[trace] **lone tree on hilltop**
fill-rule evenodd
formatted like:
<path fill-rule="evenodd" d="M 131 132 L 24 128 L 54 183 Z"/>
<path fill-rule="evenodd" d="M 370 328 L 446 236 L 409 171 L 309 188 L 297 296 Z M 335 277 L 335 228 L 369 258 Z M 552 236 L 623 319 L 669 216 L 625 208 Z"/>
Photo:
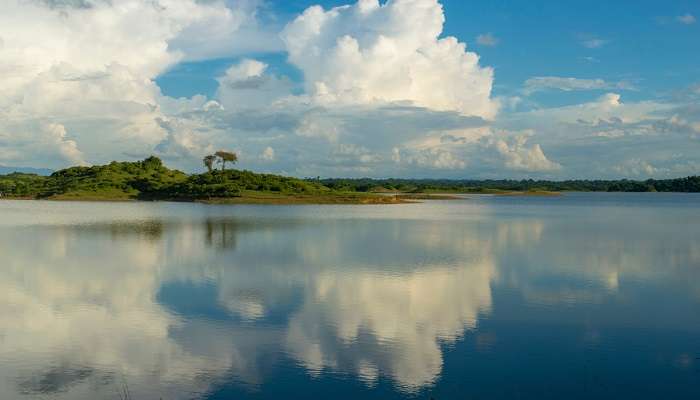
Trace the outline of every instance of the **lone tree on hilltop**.
<path fill-rule="evenodd" d="M 236 153 L 224 151 L 220 151 L 216 151 L 215 156 L 219 158 L 219 161 L 222 165 L 222 171 L 224 171 L 227 162 L 234 164 L 238 161 L 238 157 L 237 157 Z"/>
<path fill-rule="evenodd" d="M 217 159 L 217 156 L 213 155 L 208 155 L 203 158 L 203 162 L 209 172 L 212 172 L 215 163 Z"/>

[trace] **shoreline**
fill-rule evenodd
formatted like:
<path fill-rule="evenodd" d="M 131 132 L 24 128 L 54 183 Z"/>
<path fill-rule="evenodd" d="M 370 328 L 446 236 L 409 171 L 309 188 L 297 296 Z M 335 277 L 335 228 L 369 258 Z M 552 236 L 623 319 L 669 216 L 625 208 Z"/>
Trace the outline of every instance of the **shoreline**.
<path fill-rule="evenodd" d="M 150 199 L 128 198 L 86 197 L 52 197 L 46 198 L 24 197 L 0 197 L 0 201 L 33 201 L 66 202 L 105 203 L 122 203 L 139 202 L 148 203 L 161 202 L 207 204 L 218 205 L 342 205 L 391 205 L 416 203 L 407 199 L 397 198 L 393 196 L 351 195 L 344 194 L 332 195 L 271 195 L 263 192 L 262 194 L 250 194 L 239 197 L 203 199 Z"/>
<path fill-rule="evenodd" d="M 378 194 L 386 196 L 395 196 L 402 199 L 411 200 L 464 200 L 469 198 L 468 196 L 482 195 L 491 196 L 523 196 L 521 197 L 538 196 L 550 197 L 565 196 L 564 192 L 546 191 L 487 191 L 482 192 L 428 192 L 406 193 L 399 193 L 375 192 Z"/>
<path fill-rule="evenodd" d="M 546 191 L 515 191 L 511 192 L 497 193 L 493 195 L 500 196 L 521 196 L 525 197 L 529 196 L 538 197 L 553 197 L 564 196 L 564 192 Z"/>

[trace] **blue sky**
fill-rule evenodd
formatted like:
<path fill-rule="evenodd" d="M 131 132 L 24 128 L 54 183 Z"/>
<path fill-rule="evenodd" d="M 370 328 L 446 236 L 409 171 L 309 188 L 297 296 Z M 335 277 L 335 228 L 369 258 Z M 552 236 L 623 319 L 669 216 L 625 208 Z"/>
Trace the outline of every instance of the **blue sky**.
<path fill-rule="evenodd" d="M 473 40 L 481 32 L 492 32 L 501 39 L 497 47 L 479 48 L 484 64 L 495 66 L 497 75 L 497 90 L 511 91 L 531 76 L 569 76 L 592 79 L 601 78 L 612 81 L 629 80 L 637 85 L 640 93 L 626 93 L 631 98 L 645 98 L 649 95 L 661 95 L 673 88 L 684 88 L 690 76 L 700 77 L 700 54 L 698 43 L 700 36 L 697 26 L 674 23 L 677 16 L 689 13 L 697 15 L 700 4 L 696 1 L 661 2 L 657 1 L 604 1 L 594 0 L 582 2 L 542 1 L 506 1 L 472 2 L 445 0 L 444 4 L 447 16 L 445 34 Z M 598 39 L 606 42 L 598 48 L 587 48 L 582 41 Z M 584 99 L 569 98 L 569 103 Z"/>
<path fill-rule="evenodd" d="M 613 81 L 628 80 L 636 87 L 625 94 L 631 99 L 670 96 L 674 90 L 683 90 L 687 85 L 688 77 L 700 77 L 700 31 L 696 24 L 683 24 L 676 21 L 678 15 L 700 15 L 700 3 L 693 1 L 662 2 L 656 1 L 625 1 L 613 2 L 596 0 L 581 2 L 507 0 L 484 1 L 442 0 L 446 18 L 443 36 L 454 36 L 465 42 L 480 55 L 484 64 L 495 68 L 497 81 L 493 92 L 498 95 L 508 95 L 518 90 L 527 79 L 533 76 L 572 76 L 591 79 L 601 78 Z M 218 85 L 216 79 L 237 57 L 181 64 L 157 78 L 165 94 L 176 96 L 188 96 L 199 94 L 213 95 Z M 350 3 L 346 0 L 333 1 L 287 1 L 267 2 L 272 11 L 281 18 L 291 19 L 310 6 L 318 4 L 330 8 Z M 546 105 L 562 105 L 594 99 L 595 93 L 568 93 L 542 94 L 537 97 Z M 273 66 L 275 72 L 290 75 L 296 80 L 302 80 L 301 72 L 286 63 L 284 52 L 256 55 Z M 480 46 L 475 39 L 483 33 L 492 33 L 499 43 L 494 46 Z M 583 41 L 599 39 L 607 42 L 598 48 L 586 48 Z"/>
<path fill-rule="evenodd" d="M 220 147 L 239 152 L 243 168 L 300 176 L 380 176 L 474 178 L 662 178 L 700 173 L 700 4 L 696 1 L 562 1 L 366 0 L 311 1 L 233 0 L 159 0 L 158 7 L 146 0 L 127 0 L 117 3 L 101 0 L 11 0 L 0 6 L 0 68 L 9 78 L 0 88 L 0 164 L 56 168 L 157 154 L 172 165 L 192 172 L 201 169 L 201 156 Z M 40 29 L 29 30 L 29 21 L 43 23 Z"/>

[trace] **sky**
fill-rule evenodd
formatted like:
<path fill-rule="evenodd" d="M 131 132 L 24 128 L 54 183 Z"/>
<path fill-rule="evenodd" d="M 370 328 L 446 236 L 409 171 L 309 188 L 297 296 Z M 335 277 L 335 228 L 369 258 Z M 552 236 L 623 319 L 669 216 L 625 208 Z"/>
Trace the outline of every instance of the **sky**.
<path fill-rule="evenodd" d="M 0 165 L 59 169 L 67 166 L 100 164 L 115 160 L 138 160 L 154 154 L 173 167 L 189 172 L 203 171 L 202 157 L 223 148 L 239 154 L 239 168 L 303 177 L 514 178 L 554 179 L 583 178 L 666 178 L 700 174 L 700 16 L 700 0 L 640 1 L 406 0 L 5 0 L 0 1 Z"/>

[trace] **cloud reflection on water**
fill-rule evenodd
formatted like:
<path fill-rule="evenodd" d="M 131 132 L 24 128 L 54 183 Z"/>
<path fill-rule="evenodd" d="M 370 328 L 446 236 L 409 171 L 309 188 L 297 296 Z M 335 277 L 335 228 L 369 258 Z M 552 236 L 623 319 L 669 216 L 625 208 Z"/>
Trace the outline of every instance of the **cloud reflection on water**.
<path fill-rule="evenodd" d="M 437 381 L 444 369 L 444 347 L 479 329 L 480 321 L 496 313 L 493 287 L 509 287 L 536 303 L 586 303 L 602 301 L 628 279 L 668 278 L 667 271 L 656 268 L 659 264 L 687 274 L 687 265 L 700 265 L 698 244 L 688 239 L 671 244 L 662 237 L 675 234 L 662 230 L 639 241 L 607 234 L 605 225 L 597 227 L 598 239 L 584 240 L 594 227 L 575 228 L 558 218 L 498 218 L 487 214 L 455 220 L 312 220 L 209 216 L 182 218 L 176 216 L 82 223 L 0 227 L 0 371 L 0 398 L 11 399 L 26 396 L 74 399 L 111 398 L 125 378 L 135 398 L 187 398 L 201 396 L 229 379 L 251 387 L 263 384 L 275 368 L 291 359 L 313 376 L 330 371 L 353 375 L 370 387 L 386 376 L 403 392 L 415 392 Z M 207 310 L 220 310 L 226 317 L 184 311 L 161 296 L 172 284 L 184 287 L 177 294 L 184 304 L 201 301 Z M 499 343 L 492 332 L 476 338 L 488 349 Z M 197 287 L 214 291 L 210 299 L 189 298 Z M 697 284 L 687 283 L 691 292 L 700 293 Z"/>

